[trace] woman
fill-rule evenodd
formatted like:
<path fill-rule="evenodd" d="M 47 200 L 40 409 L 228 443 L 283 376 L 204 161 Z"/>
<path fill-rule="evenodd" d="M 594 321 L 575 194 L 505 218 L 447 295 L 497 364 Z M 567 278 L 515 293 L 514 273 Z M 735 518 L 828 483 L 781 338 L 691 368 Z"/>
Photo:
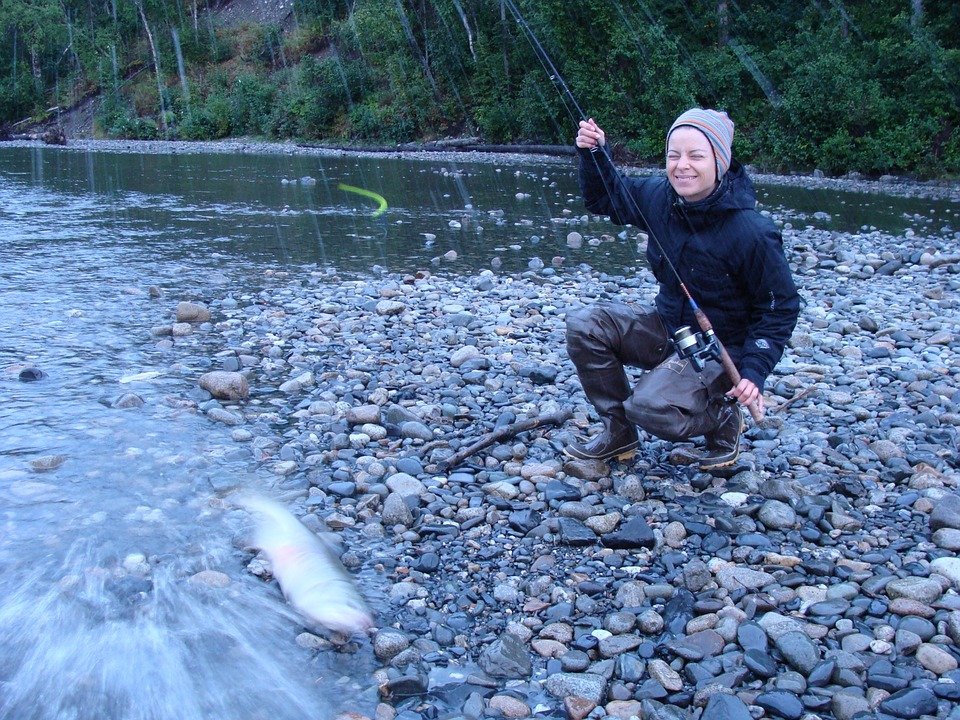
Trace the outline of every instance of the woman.
<path fill-rule="evenodd" d="M 638 446 L 637 425 L 660 438 L 677 441 L 703 435 L 707 446 L 699 466 L 706 472 L 733 464 L 737 460 L 743 423 L 739 404 L 762 403 L 763 384 L 781 356 L 798 318 L 799 299 L 775 224 L 757 212 L 754 188 L 742 165 L 732 157 L 734 124 L 724 112 L 694 107 L 676 118 L 666 136 L 666 177 L 629 178 L 619 174 L 605 150 L 605 133 L 592 119 L 580 122 L 576 142 L 580 161 L 579 182 L 588 211 L 609 216 L 614 223 L 635 225 L 650 235 L 646 255 L 660 288 L 653 309 L 617 304 L 589 306 L 567 315 L 567 345 L 586 395 L 596 409 L 605 428 L 590 441 L 568 445 L 564 452 L 580 459 L 630 459 Z M 670 264 L 708 317 L 743 378 L 734 388 L 717 361 L 710 360 L 701 371 L 674 353 L 670 338 L 679 326 L 699 327 Z M 635 366 L 648 370 L 631 389 L 624 366 Z"/>

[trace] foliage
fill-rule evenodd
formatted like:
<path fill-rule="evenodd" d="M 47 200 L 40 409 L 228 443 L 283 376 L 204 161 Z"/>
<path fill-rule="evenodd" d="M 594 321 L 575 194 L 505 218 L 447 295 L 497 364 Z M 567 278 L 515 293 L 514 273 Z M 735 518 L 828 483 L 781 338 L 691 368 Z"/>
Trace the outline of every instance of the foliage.
<path fill-rule="evenodd" d="M 268 127 L 270 134 L 276 137 L 296 137 L 316 139 L 330 136 L 338 118 L 346 114 L 355 102 L 361 98 L 364 84 L 364 67 L 357 63 L 343 62 L 336 55 L 320 60 L 308 55 L 297 67 L 287 85 L 275 104 L 269 120 Z"/>
<path fill-rule="evenodd" d="M 213 5 L 183 0 L 103 0 L 0 0 L 0 123 L 41 116 L 48 107 L 70 105 L 99 90 L 103 98 L 95 126 L 101 134 L 120 137 L 157 137 L 167 125 L 175 138 L 204 139 L 246 134 L 348 141 L 397 142 L 459 133 L 479 134 L 489 142 L 570 143 L 581 115 L 596 117 L 613 142 L 650 163 L 662 163 L 664 130 L 678 113 L 694 104 L 726 109 L 737 123 L 735 151 L 741 159 L 770 169 L 960 176 L 960 6 L 952 0 L 875 0 L 870 3 L 810 2 L 773 0 L 738 3 L 709 0 L 618 2 L 609 0 L 294 0 L 291 18 L 279 24 L 220 25 Z M 160 65 L 158 86 L 154 49 Z"/>
<path fill-rule="evenodd" d="M 141 117 L 137 115 L 132 106 L 128 104 L 119 96 L 111 93 L 105 100 L 96 116 L 96 128 L 100 134 L 114 138 L 147 140 L 159 138 L 158 122 L 149 117 Z"/>

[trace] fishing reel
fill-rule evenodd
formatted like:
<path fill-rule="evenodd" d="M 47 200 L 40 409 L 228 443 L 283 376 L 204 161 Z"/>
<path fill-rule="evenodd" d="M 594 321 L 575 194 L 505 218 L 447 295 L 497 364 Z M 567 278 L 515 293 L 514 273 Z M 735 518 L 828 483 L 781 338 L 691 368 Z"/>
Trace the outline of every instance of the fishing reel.
<path fill-rule="evenodd" d="M 672 341 L 678 356 L 681 358 L 688 359 L 697 371 L 701 372 L 708 360 L 720 360 L 721 351 L 718 339 L 712 329 L 701 332 L 693 332 L 689 326 L 683 326 L 674 331 Z"/>

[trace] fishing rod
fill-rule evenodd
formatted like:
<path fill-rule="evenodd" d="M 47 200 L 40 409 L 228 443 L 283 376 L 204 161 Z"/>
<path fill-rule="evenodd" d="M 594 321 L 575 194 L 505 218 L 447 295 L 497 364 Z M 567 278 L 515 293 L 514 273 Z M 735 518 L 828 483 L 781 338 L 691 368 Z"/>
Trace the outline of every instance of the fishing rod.
<path fill-rule="evenodd" d="M 690 360 L 698 370 L 703 368 L 704 358 L 713 358 L 719 361 L 734 387 L 738 386 L 742 378 L 731 357 L 716 334 L 708 317 L 695 301 L 673 262 L 654 232 L 626 185 L 621 173 L 614 173 L 614 177 L 621 183 L 622 193 L 629 201 L 633 209 L 647 227 L 649 239 L 653 241 L 679 285 L 702 332 L 702 339 L 696 339 L 687 326 L 677 329 L 674 334 L 674 344 L 679 355 Z M 540 62 L 555 85 L 562 93 L 561 98 L 568 113 L 572 115 L 565 101 L 569 99 L 582 121 L 587 121 L 588 117 L 577 102 L 576 98 L 553 63 L 550 57 L 512 0 L 503 0 L 518 22 Z M 760 423 L 763 419 L 763 414 L 758 402 L 753 400 L 747 407 L 755 422 Z M 598 143 L 591 151 L 591 158 L 595 152 L 602 152 L 613 166 L 613 159 L 606 147 Z M 613 199 L 615 195 L 601 172 L 600 176 L 609 197 Z M 594 162 L 599 170 L 599 162 L 593 157 Z"/>

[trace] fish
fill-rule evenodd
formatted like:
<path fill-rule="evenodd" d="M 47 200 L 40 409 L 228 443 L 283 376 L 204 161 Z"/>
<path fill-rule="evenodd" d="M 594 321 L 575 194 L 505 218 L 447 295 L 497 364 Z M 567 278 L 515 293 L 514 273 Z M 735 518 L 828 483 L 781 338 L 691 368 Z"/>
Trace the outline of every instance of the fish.
<path fill-rule="evenodd" d="M 255 527 L 251 542 L 253 546 L 262 551 L 269 561 L 273 575 L 290 605 L 312 623 L 346 635 L 363 632 L 375 626 L 371 611 L 357 589 L 350 574 L 342 564 L 331 542 L 312 532 L 280 503 L 259 495 L 245 494 L 235 498 L 235 503 L 253 514 Z"/>

